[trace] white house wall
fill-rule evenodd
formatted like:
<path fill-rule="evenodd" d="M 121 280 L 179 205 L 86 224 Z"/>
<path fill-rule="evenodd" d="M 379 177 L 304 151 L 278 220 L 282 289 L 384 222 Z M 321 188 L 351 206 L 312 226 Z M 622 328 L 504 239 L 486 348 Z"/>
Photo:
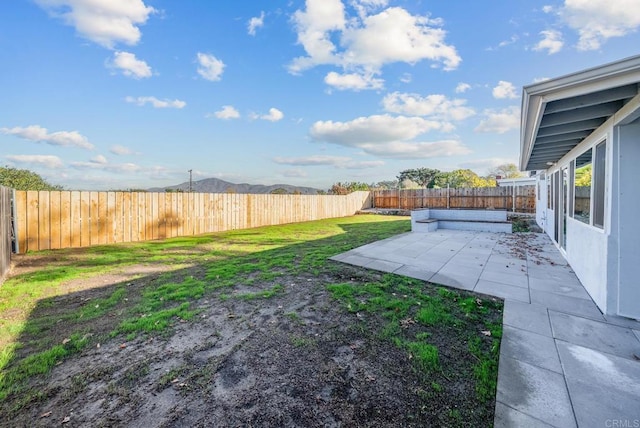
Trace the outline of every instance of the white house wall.
<path fill-rule="evenodd" d="M 639 184 L 640 166 L 640 95 L 638 95 L 593 133 L 545 172 L 547 180 L 557 171 L 566 166 L 579 155 L 606 139 L 607 143 L 605 187 L 605 205 L 604 230 L 567 217 L 567 248 L 562 252 L 576 274 L 602 312 L 627 316 L 640 319 L 640 267 L 640 188 Z M 554 210 L 547 209 L 546 199 L 541 210 L 536 210 L 537 220 L 545 223 L 544 231 L 554 240 Z"/>
<path fill-rule="evenodd" d="M 613 129 L 613 119 L 605 123 L 565 156 L 555 165 L 546 171 L 547 180 L 556 172 L 569 165 L 571 161 L 588 149 L 593 148 L 603 140 L 607 140 L 606 168 L 605 213 L 605 228 L 602 229 L 585 224 L 568 216 L 567 220 L 566 241 L 565 249 L 561 251 L 583 285 L 603 313 L 607 313 L 608 293 L 607 281 L 609 268 L 614 268 L 608 264 L 608 237 L 610 225 L 610 204 L 611 172 L 612 146 L 610 142 Z M 545 230 L 552 240 L 554 239 L 555 211 L 547 209 L 546 216 L 547 226 Z"/>
<path fill-rule="evenodd" d="M 608 280 L 609 288 L 608 304 L 611 311 L 624 316 L 640 319 L 640 246 L 640 188 L 639 184 L 640 162 L 640 118 L 635 121 L 615 128 L 612 146 L 613 150 L 614 170 L 612 192 L 612 228 L 610 236 L 608 264 L 613 265 L 618 264 L 618 269 L 610 271 Z"/>
<path fill-rule="evenodd" d="M 546 226 L 546 222 L 547 198 L 547 189 L 546 174 L 544 179 L 542 179 L 542 174 L 538 174 L 536 177 L 536 222 L 543 230 L 547 230 Z"/>
<path fill-rule="evenodd" d="M 608 272 L 607 253 L 607 235 L 597 228 L 585 224 L 573 219 L 567 218 L 567 227 L 566 259 L 587 291 L 591 296 L 602 312 L 607 313 L 607 276 Z"/>

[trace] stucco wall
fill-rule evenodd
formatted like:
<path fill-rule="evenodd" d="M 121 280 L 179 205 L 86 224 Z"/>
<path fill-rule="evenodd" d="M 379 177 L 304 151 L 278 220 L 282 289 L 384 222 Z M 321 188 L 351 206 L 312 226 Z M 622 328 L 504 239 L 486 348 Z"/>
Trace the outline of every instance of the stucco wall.
<path fill-rule="evenodd" d="M 640 262 L 640 187 L 638 181 L 638 168 L 640 164 L 640 118 L 631 123 L 618 127 L 615 131 L 612 145 L 614 165 L 613 184 L 612 188 L 611 239 L 609 246 L 609 262 L 611 266 L 618 266 L 617 272 L 610 272 L 609 279 L 609 310 L 621 315 L 640 319 Z"/>
<path fill-rule="evenodd" d="M 541 179 L 541 173 L 536 178 L 536 222 L 543 230 L 547 231 L 546 222 L 547 198 L 547 189 L 546 180 Z"/>
<path fill-rule="evenodd" d="M 567 223 L 567 233 L 566 258 L 579 279 L 600 309 L 606 313 L 607 309 L 607 243 L 608 237 L 602 230 L 584 224 L 578 221 L 568 218 Z"/>

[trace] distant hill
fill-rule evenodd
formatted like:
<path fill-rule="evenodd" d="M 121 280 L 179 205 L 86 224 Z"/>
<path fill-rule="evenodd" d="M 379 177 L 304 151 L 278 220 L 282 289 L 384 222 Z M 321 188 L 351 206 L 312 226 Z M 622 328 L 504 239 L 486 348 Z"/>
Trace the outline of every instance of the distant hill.
<path fill-rule="evenodd" d="M 266 185 L 257 185 L 244 183 L 238 184 L 229 182 L 215 178 L 208 178 L 192 182 L 192 191 L 198 193 L 221 193 L 256 194 L 285 193 L 289 194 L 296 193 L 310 195 L 318 194 L 319 189 L 308 187 L 302 187 L 284 184 Z M 156 192 L 163 192 L 169 189 L 187 191 L 189 190 L 189 182 L 185 182 L 177 185 L 158 188 L 151 188 L 147 191 Z"/>

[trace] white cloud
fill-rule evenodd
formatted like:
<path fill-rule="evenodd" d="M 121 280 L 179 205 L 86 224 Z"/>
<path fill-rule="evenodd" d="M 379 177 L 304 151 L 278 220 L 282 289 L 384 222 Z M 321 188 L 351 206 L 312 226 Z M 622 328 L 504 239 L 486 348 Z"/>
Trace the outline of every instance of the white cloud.
<path fill-rule="evenodd" d="M 49 133 L 47 129 L 37 125 L 32 125 L 26 127 L 0 128 L 0 132 L 7 135 L 13 135 L 28 140 L 38 142 L 43 142 L 51 145 L 62 146 L 73 146 L 88 149 L 92 149 L 95 147 L 88 140 L 87 138 L 76 131 L 61 131 Z"/>
<path fill-rule="evenodd" d="M 416 94 L 394 92 L 385 96 L 382 102 L 385 110 L 390 112 L 415 116 L 426 116 L 440 120 L 454 120 L 459 121 L 475 115 L 475 111 L 472 108 L 466 107 L 466 100 L 462 99 L 448 99 L 445 95 L 435 94 L 422 97 Z"/>
<path fill-rule="evenodd" d="M 278 121 L 284 118 L 284 114 L 279 110 L 275 108 L 270 108 L 268 114 L 261 115 L 253 113 L 251 114 L 251 118 L 254 119 L 260 119 L 269 121 L 274 122 Z"/>
<path fill-rule="evenodd" d="M 471 89 L 471 85 L 470 85 L 467 83 L 461 82 L 456 86 L 455 91 L 457 93 L 463 93 Z"/>
<path fill-rule="evenodd" d="M 125 43 L 133 46 L 139 42 L 141 35 L 139 26 L 145 24 L 150 14 L 156 12 L 153 7 L 145 5 L 142 0 L 35 0 L 38 4 L 56 18 L 60 18 L 68 25 L 73 26 L 81 36 L 108 48 L 113 48 L 116 43 Z"/>
<path fill-rule="evenodd" d="M 545 13 L 550 13 L 554 11 L 554 7 L 550 5 L 546 5 L 542 7 L 542 11 Z"/>
<path fill-rule="evenodd" d="M 18 163 L 38 165 L 48 168 L 53 169 L 62 169 L 64 166 L 60 158 L 56 156 L 48 155 L 8 155 L 4 157 L 11 161 Z"/>
<path fill-rule="evenodd" d="M 398 79 L 403 83 L 410 83 L 412 80 L 412 75 L 409 73 L 403 73 L 401 77 Z"/>
<path fill-rule="evenodd" d="M 279 164 L 299 166 L 312 166 L 329 165 L 333 166 L 349 162 L 352 158 L 346 157 L 322 155 L 313 155 L 313 156 L 289 158 L 277 157 L 273 159 L 274 162 Z"/>
<path fill-rule="evenodd" d="M 504 134 L 509 131 L 519 129 L 520 123 L 520 108 L 516 106 L 512 106 L 507 108 L 499 110 L 488 109 L 483 112 L 485 117 L 475 129 L 476 132 Z"/>
<path fill-rule="evenodd" d="M 290 158 L 277 157 L 273 159 L 274 162 L 280 164 L 296 166 L 333 166 L 340 169 L 362 169 L 377 168 L 384 165 L 384 161 L 377 160 L 375 161 L 354 161 L 348 157 L 317 155 L 313 155 L 313 156 Z"/>
<path fill-rule="evenodd" d="M 442 140 L 444 141 L 426 142 L 413 142 L 397 141 L 380 144 L 364 144 L 359 146 L 365 153 L 395 159 L 421 159 L 461 155 L 465 155 L 473 152 L 457 140 Z"/>
<path fill-rule="evenodd" d="M 350 3 L 358 10 L 358 17 L 346 17 L 344 5 L 340 0 L 306 0 L 306 10 L 299 10 L 294 13 L 293 20 L 298 36 L 298 43 L 303 46 L 307 56 L 297 57 L 289 64 L 289 70 L 293 75 L 318 65 L 335 65 L 343 68 L 348 74 L 357 71 L 359 75 L 378 74 L 385 64 L 400 62 L 414 64 L 423 60 L 431 60 L 435 66 L 443 66 L 445 70 L 456 69 L 461 60 L 453 46 L 445 43 L 446 32 L 441 28 L 443 21 L 423 16 L 414 16 L 401 7 L 390 7 L 376 14 L 368 14 L 376 9 L 387 6 L 387 1 L 358 1 Z"/>
<path fill-rule="evenodd" d="M 289 178 L 304 178 L 308 176 L 308 175 L 304 170 L 298 169 L 290 169 L 282 172 L 282 176 Z"/>
<path fill-rule="evenodd" d="M 340 168 L 347 169 L 358 169 L 356 170 L 367 169 L 378 168 L 385 165 L 385 161 L 378 160 L 376 161 L 350 161 L 345 164 L 340 166 Z"/>
<path fill-rule="evenodd" d="M 110 149 L 109 151 L 114 154 L 119 155 L 131 155 L 135 154 L 135 152 L 129 148 L 126 147 L 121 145 L 113 145 Z"/>
<path fill-rule="evenodd" d="M 365 17 L 372 12 L 378 9 L 386 7 L 388 4 L 388 0 L 351 0 L 350 4 L 357 12 L 361 19 Z"/>
<path fill-rule="evenodd" d="M 107 164 L 108 162 L 105 156 L 101 155 L 99 155 L 91 159 L 91 163 L 92 162 L 99 164 Z"/>
<path fill-rule="evenodd" d="M 401 140 L 410 140 L 421 134 L 435 130 L 440 130 L 444 127 L 441 122 L 429 120 L 418 117 L 413 117 L 382 115 L 374 115 L 366 117 L 360 117 L 349 122 L 318 121 L 313 124 L 310 133 L 311 137 L 318 140 L 341 145 L 357 147 L 365 143 L 380 143 Z"/>
<path fill-rule="evenodd" d="M 441 20 L 411 15 L 404 9 L 397 7 L 392 7 L 376 15 L 370 15 L 364 19 L 361 27 L 350 26 L 344 31 L 341 42 L 347 46 L 343 56 L 343 61 L 347 64 L 380 67 L 387 63 L 399 62 L 416 63 L 422 60 L 427 59 L 444 66 L 445 70 L 453 70 L 462 62 L 454 47 L 444 42 L 446 32 L 440 28 Z"/>
<path fill-rule="evenodd" d="M 409 141 L 420 135 L 433 130 L 446 131 L 450 130 L 450 126 L 437 121 L 428 120 L 420 117 L 413 117 L 382 115 L 366 116 L 347 122 L 319 121 L 315 123 L 310 130 L 310 135 L 314 140 L 360 149 L 365 153 L 383 157 L 403 159 L 436 157 L 470 153 L 469 149 L 456 140 L 448 140 L 429 142 Z"/>
<path fill-rule="evenodd" d="M 106 162 L 97 162 L 94 160 L 87 162 L 71 162 L 71 167 L 75 169 L 84 170 L 98 170 L 110 172 L 115 173 L 129 173 L 138 172 L 144 169 L 138 165 L 132 163 L 114 164 L 110 164 Z"/>
<path fill-rule="evenodd" d="M 253 36 L 256 34 L 256 30 L 259 28 L 263 27 L 264 23 L 264 20 L 265 14 L 262 10 L 259 17 L 253 17 L 249 20 L 248 25 L 248 34 Z"/>
<path fill-rule="evenodd" d="M 110 65 L 114 68 L 120 69 L 123 75 L 137 79 L 144 78 L 152 77 L 152 71 L 145 61 L 137 59 L 133 53 L 119 51 L 114 53 L 114 58 Z"/>
<path fill-rule="evenodd" d="M 324 80 L 326 84 L 340 90 L 344 90 L 348 89 L 357 91 L 361 90 L 376 89 L 381 89 L 385 83 L 383 79 L 374 78 L 372 74 L 366 74 L 350 73 L 342 74 L 332 71 L 326 75 Z"/>
<path fill-rule="evenodd" d="M 125 98 L 125 102 L 137 104 L 139 106 L 143 106 L 147 104 L 151 104 L 155 108 L 174 108 L 181 109 L 186 106 L 186 102 L 177 99 L 173 100 L 166 99 L 162 100 L 152 96 L 134 97 L 128 96 Z"/>
<path fill-rule="evenodd" d="M 240 113 L 234 107 L 229 105 L 224 105 L 226 106 L 222 106 L 222 109 L 213 113 L 213 116 L 219 119 L 227 120 L 232 119 L 236 119 L 240 118 Z M 211 117 L 211 114 L 207 114 L 207 117 Z"/>
<path fill-rule="evenodd" d="M 639 11 L 640 5 L 637 0 L 566 0 L 559 13 L 562 19 L 567 23 L 569 27 L 577 31 L 579 35 L 579 40 L 577 46 L 578 50 L 586 51 L 599 49 L 610 37 L 621 37 L 637 30 L 640 25 L 640 15 Z"/>
<path fill-rule="evenodd" d="M 513 44 L 519 40 L 519 37 L 516 35 L 512 35 L 510 39 L 501 41 L 498 45 L 499 49 L 500 48 Z"/>
<path fill-rule="evenodd" d="M 554 54 L 560 51 L 564 45 L 562 38 L 562 33 L 556 30 L 546 30 L 539 32 L 542 38 L 533 48 L 533 50 L 538 51 L 547 50 L 548 55 Z"/>
<path fill-rule="evenodd" d="M 199 65 L 197 69 L 198 74 L 202 76 L 205 79 L 211 81 L 220 81 L 225 67 L 224 61 L 217 59 L 214 55 L 197 52 L 197 61 Z"/>
<path fill-rule="evenodd" d="M 515 86 L 509 81 L 499 81 L 497 86 L 493 88 L 492 93 L 494 98 L 499 99 L 514 99 L 518 97 Z"/>

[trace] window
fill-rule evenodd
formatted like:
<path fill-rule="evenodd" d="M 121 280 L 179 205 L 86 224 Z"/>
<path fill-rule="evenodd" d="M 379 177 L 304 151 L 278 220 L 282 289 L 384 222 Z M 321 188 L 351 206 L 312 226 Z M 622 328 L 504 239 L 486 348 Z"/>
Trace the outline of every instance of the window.
<path fill-rule="evenodd" d="M 591 194 L 592 158 L 592 148 L 580 155 L 575 161 L 574 184 L 574 195 L 573 218 L 587 224 L 590 224 Z"/>
<path fill-rule="evenodd" d="M 604 228 L 605 196 L 605 183 L 606 161 L 606 141 L 604 141 L 596 146 L 594 163 L 593 182 L 593 186 L 594 190 L 593 195 L 593 225 L 600 228 Z"/>

